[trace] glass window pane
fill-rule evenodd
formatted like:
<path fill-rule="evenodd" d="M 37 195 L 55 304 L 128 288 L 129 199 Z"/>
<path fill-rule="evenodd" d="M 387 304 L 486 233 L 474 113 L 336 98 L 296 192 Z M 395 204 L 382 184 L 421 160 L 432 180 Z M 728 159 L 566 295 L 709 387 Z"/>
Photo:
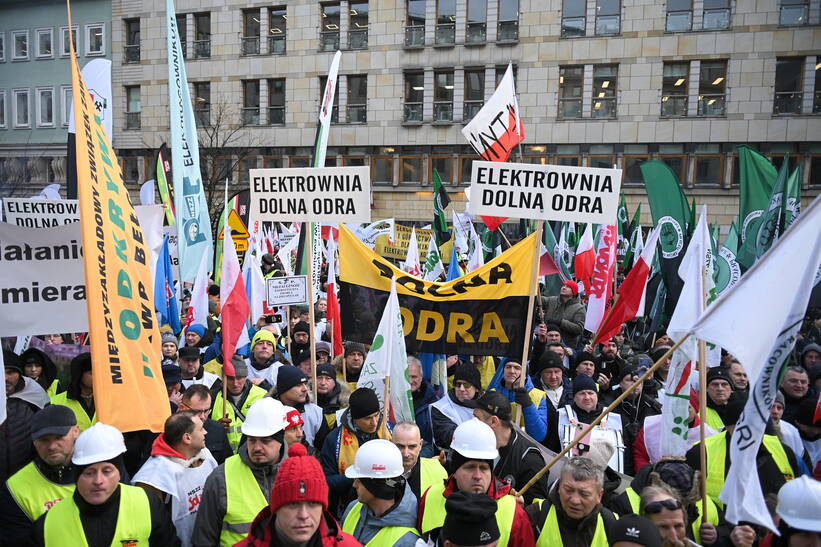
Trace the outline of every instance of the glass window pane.
<path fill-rule="evenodd" d="M 779 58 L 776 65 L 775 88 L 775 92 L 801 91 L 803 84 L 802 73 L 804 58 Z"/>
<path fill-rule="evenodd" d="M 597 0 L 597 16 L 610 15 L 620 15 L 620 0 Z"/>
<path fill-rule="evenodd" d="M 367 76 L 348 76 L 348 105 L 363 105 L 367 103 Z"/>
<path fill-rule="evenodd" d="M 456 0 L 437 0 L 437 24 L 455 23 Z"/>
<path fill-rule="evenodd" d="M 584 17 L 586 14 L 586 0 L 563 0 L 563 17 Z"/>
<path fill-rule="evenodd" d="M 468 0 L 467 13 L 467 22 L 470 23 L 486 22 L 487 16 L 487 0 Z"/>
<path fill-rule="evenodd" d="M 721 157 L 717 156 L 696 156 L 695 169 L 695 179 L 693 183 L 703 185 L 719 185 L 723 182 L 722 161 Z"/>
<path fill-rule="evenodd" d="M 323 31 L 338 31 L 340 22 L 340 8 L 339 4 L 322 4 L 322 15 Z"/>
<path fill-rule="evenodd" d="M 89 36 L 89 40 L 90 42 L 88 47 L 90 52 L 103 52 L 103 28 L 99 27 L 95 27 L 90 29 Z"/>
<path fill-rule="evenodd" d="M 352 2 L 350 5 L 350 30 L 356 30 L 367 29 L 368 27 L 369 6 L 368 2 Z"/>
<path fill-rule="evenodd" d="M 423 102 L 424 92 L 424 73 L 406 73 L 405 76 L 406 87 L 405 92 L 405 98 L 406 102 L 419 103 Z"/>
<path fill-rule="evenodd" d="M 700 71 L 699 94 L 724 94 L 726 86 L 726 62 L 708 62 L 702 61 Z"/>
<path fill-rule="evenodd" d="M 435 86 L 434 101 L 452 101 L 453 97 L 453 88 L 454 76 L 453 72 L 439 72 L 435 74 Z"/>
<path fill-rule="evenodd" d="M 499 14 L 498 16 L 500 21 L 507 21 L 518 20 L 518 12 L 519 8 L 518 4 L 518 0 L 500 0 L 499 5 Z"/>
<path fill-rule="evenodd" d="M 29 125 L 29 97 L 28 93 L 16 93 L 16 125 Z"/>
<path fill-rule="evenodd" d="M 421 183 L 422 179 L 422 158 L 416 157 L 401 157 L 401 167 L 402 183 Z"/>
<path fill-rule="evenodd" d="M 52 56 L 52 36 L 51 32 L 38 32 L 38 54 L 44 56 Z"/>
<path fill-rule="evenodd" d="M 393 158 L 387 157 L 371 157 L 372 175 L 374 182 L 382 182 L 393 183 Z"/>
<path fill-rule="evenodd" d="M 484 101 L 484 70 L 480 70 L 476 71 L 465 71 L 465 99 L 472 101 Z"/>
<path fill-rule="evenodd" d="M 270 106 L 285 106 L 285 79 L 273 79 L 269 81 L 269 102 Z"/>
<path fill-rule="evenodd" d="M 691 10 L 692 6 L 691 0 L 668 0 L 667 5 L 667 12 L 682 11 Z"/>
<path fill-rule="evenodd" d="M 453 164 L 454 162 L 452 157 L 440 157 L 432 156 L 430 159 L 432 168 L 437 170 L 443 183 L 454 183 L 453 172 Z"/>
<path fill-rule="evenodd" d="M 45 90 L 40 92 L 40 122 L 43 124 L 49 124 L 53 123 L 53 93 L 49 90 Z"/>
<path fill-rule="evenodd" d="M 407 0 L 407 18 L 408 16 L 407 24 L 410 26 L 421 25 L 425 24 L 426 0 Z"/>
<path fill-rule="evenodd" d="M 673 12 L 667 14 L 667 19 L 666 30 L 672 32 L 677 32 L 690 30 L 691 26 L 691 12 L 687 11 L 683 12 Z"/>

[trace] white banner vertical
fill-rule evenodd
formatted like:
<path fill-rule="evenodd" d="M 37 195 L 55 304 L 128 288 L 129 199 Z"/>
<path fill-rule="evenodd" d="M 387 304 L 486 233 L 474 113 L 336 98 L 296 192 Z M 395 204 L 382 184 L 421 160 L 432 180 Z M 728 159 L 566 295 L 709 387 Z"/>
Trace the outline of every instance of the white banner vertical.
<path fill-rule="evenodd" d="M 337 50 L 332 60 L 323 94 L 318 117 L 318 123 L 315 141 L 313 167 L 324 167 L 327 147 L 328 136 L 333 109 L 334 97 L 336 92 L 338 71 L 341 58 L 341 51 Z"/>
<path fill-rule="evenodd" d="M 102 124 L 113 145 L 112 123 L 113 125 L 112 100 L 111 61 L 107 59 L 94 59 L 86 64 L 81 71 L 96 111 L 102 120 Z M 70 110 L 69 125 L 68 131 L 75 134 L 73 103 Z"/>

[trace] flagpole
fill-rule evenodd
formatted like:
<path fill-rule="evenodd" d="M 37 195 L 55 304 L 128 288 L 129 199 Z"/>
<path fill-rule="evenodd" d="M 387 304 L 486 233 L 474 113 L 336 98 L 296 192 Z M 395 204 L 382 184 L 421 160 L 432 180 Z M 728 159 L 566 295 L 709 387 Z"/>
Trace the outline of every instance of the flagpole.
<path fill-rule="evenodd" d="M 701 490 L 701 515 L 707 515 L 707 508 L 706 472 L 707 468 L 706 445 L 705 441 L 706 433 L 707 407 L 706 381 L 707 375 L 706 342 L 702 340 L 698 340 L 699 378 L 699 430 L 700 440 L 699 447 L 700 469 L 703 471 L 700 473 L 699 486 Z M 707 286 L 707 272 L 706 267 L 702 267 L 701 278 L 702 276 L 702 287 L 703 309 L 706 309 L 707 296 L 705 290 Z"/>
<path fill-rule="evenodd" d="M 531 272 L 531 284 L 529 294 L 529 301 L 526 322 L 525 337 L 521 363 L 522 367 L 522 374 L 519 379 L 514 385 L 515 388 L 524 387 L 526 383 L 526 377 L 528 369 L 527 365 L 532 335 L 534 304 L 536 296 L 538 284 L 538 277 L 540 258 L 540 251 L 543 223 L 540 223 L 537 231 L 536 242 L 534 248 L 533 264 Z M 522 411 L 521 405 L 517 405 L 516 414 L 514 423 L 518 424 L 521 417 Z"/>
<path fill-rule="evenodd" d="M 309 332 L 309 344 L 311 356 L 310 357 L 312 382 L 312 391 L 313 401 L 317 400 L 316 356 L 315 322 L 313 282 L 314 277 L 313 264 L 313 245 L 314 241 L 313 226 L 314 223 L 308 222 L 304 227 L 309 231 L 305 240 L 308 247 L 308 306 L 310 327 Z"/>
<path fill-rule="evenodd" d="M 291 343 L 293 335 L 290 319 L 290 306 L 286 304 L 285 309 L 286 318 L 285 323 L 288 330 L 287 341 L 287 346 L 288 356 L 292 363 L 293 364 L 294 357 L 292 353 L 292 348 Z"/>
<path fill-rule="evenodd" d="M 385 384 L 383 396 L 383 423 L 387 424 L 389 417 L 390 393 L 390 375 L 388 374 L 385 378 Z"/>
<path fill-rule="evenodd" d="M 226 356 L 223 351 L 222 382 L 223 410 L 223 418 L 227 420 L 227 379 L 225 371 L 226 362 L 233 356 Z M 223 237 L 229 237 L 232 245 L 233 241 L 231 234 L 231 228 L 227 224 L 228 192 L 228 179 L 226 176 L 224 188 L 224 206 L 223 215 L 226 220 L 222 230 L 228 229 L 228 233 L 223 235 Z M 215 263 L 214 267 L 216 275 L 217 266 Z"/>
<path fill-rule="evenodd" d="M 601 333 L 602 328 L 604 327 L 612 314 L 621 295 L 617 293 L 610 308 L 606 313 L 592 339 L 591 340 L 591 345 L 595 345 L 596 341 Z"/>
<path fill-rule="evenodd" d="M 639 378 L 629 387 L 595 419 L 549 462 L 526 483 L 521 490 L 513 494 L 517 496 L 521 496 L 559 461 L 600 423 L 606 415 L 613 411 L 630 393 L 652 375 L 659 366 L 669 358 L 672 353 L 693 333 L 687 333 L 681 340 L 677 342 L 670 348 Z"/>

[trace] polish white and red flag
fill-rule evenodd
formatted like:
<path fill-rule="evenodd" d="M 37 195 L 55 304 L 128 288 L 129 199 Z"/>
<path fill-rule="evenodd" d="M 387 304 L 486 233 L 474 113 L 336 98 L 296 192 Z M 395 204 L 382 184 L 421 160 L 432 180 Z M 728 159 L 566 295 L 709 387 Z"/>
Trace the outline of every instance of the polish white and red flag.
<path fill-rule="evenodd" d="M 593 230 L 592 223 L 588 223 L 584 231 L 577 247 L 574 259 L 574 273 L 577 281 L 583 282 L 586 294 L 588 291 L 591 276 L 592 276 L 596 260 L 595 251 L 593 241 Z"/>
<path fill-rule="evenodd" d="M 247 330 L 246 325 L 250 309 L 238 260 L 232 237 L 225 237 L 223 241 L 223 256 L 220 291 L 222 337 L 223 371 L 226 376 L 234 376 L 235 372 L 231 361 L 243 333 L 247 336 Z"/>
<path fill-rule="evenodd" d="M 604 317 L 607 306 L 612 293 L 615 270 L 618 235 L 616 225 L 603 225 L 601 230 L 598 248 L 593 272 L 590 279 L 590 286 L 587 292 L 589 298 L 585 320 L 584 329 L 596 333 Z"/>
<path fill-rule="evenodd" d="M 210 263 L 208 257 L 208 253 L 204 253 L 202 257 L 191 293 L 191 297 L 189 305 L 186 311 L 186 315 L 184 325 L 185 329 L 194 324 L 199 324 L 207 328 L 207 321 L 209 310 L 207 293 L 209 284 L 208 267 Z"/>

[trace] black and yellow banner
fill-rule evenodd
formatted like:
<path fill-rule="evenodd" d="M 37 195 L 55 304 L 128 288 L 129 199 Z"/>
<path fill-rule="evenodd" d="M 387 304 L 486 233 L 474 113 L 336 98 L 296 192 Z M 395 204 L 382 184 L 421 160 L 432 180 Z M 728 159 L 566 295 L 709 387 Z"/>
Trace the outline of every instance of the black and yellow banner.
<path fill-rule="evenodd" d="M 537 240 L 533 234 L 480 268 L 452 281 L 441 283 L 429 282 L 403 272 L 365 246 L 345 226 L 340 226 L 339 245 L 340 269 L 340 300 L 342 304 L 342 333 L 345 340 L 370 343 L 374 336 L 390 290 L 391 277 L 395 277 L 408 352 L 421 352 L 478 355 L 521 355 L 526 327 L 526 318 Z"/>

